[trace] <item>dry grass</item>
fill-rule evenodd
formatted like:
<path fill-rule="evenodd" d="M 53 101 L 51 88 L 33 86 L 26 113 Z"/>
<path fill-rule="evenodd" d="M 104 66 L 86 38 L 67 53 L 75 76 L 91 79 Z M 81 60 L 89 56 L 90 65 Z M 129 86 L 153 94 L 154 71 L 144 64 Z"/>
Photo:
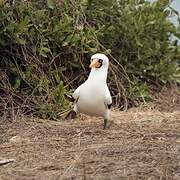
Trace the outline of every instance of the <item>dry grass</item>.
<path fill-rule="evenodd" d="M 180 111 L 168 112 L 161 112 L 157 110 L 150 110 L 142 111 L 139 109 L 132 109 L 127 112 L 121 112 L 113 111 L 110 126 L 108 130 L 102 130 L 102 119 L 83 117 L 75 121 L 63 122 L 57 122 L 28 118 L 24 118 L 18 119 L 12 122 L 5 121 L 0 125 L 1 131 L 0 152 L 1 158 L 9 159 L 14 158 L 15 162 L 0 167 L 0 179 L 5 180 L 49 180 L 72 179 L 149 179 L 153 180 L 160 179 L 180 179 L 180 115 Z"/>

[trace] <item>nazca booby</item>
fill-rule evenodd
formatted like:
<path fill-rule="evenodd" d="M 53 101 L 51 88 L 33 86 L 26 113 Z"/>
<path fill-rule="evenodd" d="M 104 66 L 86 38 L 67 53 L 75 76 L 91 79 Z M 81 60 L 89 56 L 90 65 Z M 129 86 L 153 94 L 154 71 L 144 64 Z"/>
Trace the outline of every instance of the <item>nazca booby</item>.
<path fill-rule="evenodd" d="M 110 109 L 112 102 L 112 98 L 111 96 L 106 82 L 107 78 L 108 68 L 109 64 L 109 60 L 107 56 L 103 54 L 97 53 L 92 56 L 90 65 L 91 71 L 87 80 L 77 88 L 74 92 L 72 96 L 74 100 L 74 105 L 73 112 L 74 110 L 77 115 L 77 113 L 81 113 L 92 116 L 100 116 L 104 118 L 104 130 L 106 127 L 107 122 L 110 118 Z"/>

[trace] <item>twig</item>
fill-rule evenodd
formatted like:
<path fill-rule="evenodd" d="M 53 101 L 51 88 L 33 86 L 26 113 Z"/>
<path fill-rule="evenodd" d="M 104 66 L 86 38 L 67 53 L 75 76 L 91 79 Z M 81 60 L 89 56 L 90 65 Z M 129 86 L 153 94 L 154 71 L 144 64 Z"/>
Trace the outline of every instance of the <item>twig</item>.
<path fill-rule="evenodd" d="M 77 163 L 81 156 L 85 151 L 87 149 L 84 149 L 84 150 L 80 152 L 72 163 L 64 172 L 60 178 L 61 179 L 59 180 L 64 179 L 65 175 L 69 172 L 73 170 L 71 169 L 74 169 L 75 164 Z"/>
<path fill-rule="evenodd" d="M 1 160 L 0 158 L 0 166 L 13 162 L 14 162 L 14 159 L 3 159 Z"/>
<path fill-rule="evenodd" d="M 83 159 L 83 180 L 84 180 L 88 179 L 86 177 L 86 170 L 84 158 Z"/>

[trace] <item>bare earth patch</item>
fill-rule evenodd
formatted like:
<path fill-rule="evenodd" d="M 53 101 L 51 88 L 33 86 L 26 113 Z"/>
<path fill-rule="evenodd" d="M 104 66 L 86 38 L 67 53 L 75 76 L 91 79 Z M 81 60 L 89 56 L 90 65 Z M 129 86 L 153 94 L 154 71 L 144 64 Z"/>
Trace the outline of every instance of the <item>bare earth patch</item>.
<path fill-rule="evenodd" d="M 111 179 L 124 180 L 128 179 L 133 180 L 140 179 L 157 180 L 155 179 L 180 180 L 180 111 L 168 112 L 161 112 L 157 110 L 151 110 L 141 111 L 138 109 L 133 109 L 126 112 L 112 112 L 112 118 L 109 129 L 102 130 L 103 123 L 102 119 L 86 117 L 72 121 L 60 122 L 27 118 L 22 118 L 12 122 L 1 121 L 0 128 L 0 159 L 14 159 L 14 161 L 5 165 L 0 166 L 0 180 L 49 180 L 72 179 Z"/>

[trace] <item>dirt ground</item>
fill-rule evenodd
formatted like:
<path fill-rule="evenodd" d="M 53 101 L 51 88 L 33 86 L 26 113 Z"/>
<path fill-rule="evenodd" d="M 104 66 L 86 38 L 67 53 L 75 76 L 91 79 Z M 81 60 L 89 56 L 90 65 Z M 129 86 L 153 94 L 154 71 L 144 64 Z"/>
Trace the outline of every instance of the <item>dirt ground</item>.
<path fill-rule="evenodd" d="M 20 118 L 12 122 L 6 120 L 2 120 L 0 126 L 0 159 L 14 159 L 14 162 L 0 166 L 0 180 L 41 180 L 82 179 L 86 180 L 93 179 L 133 180 L 140 179 L 154 180 L 158 179 L 165 180 L 180 180 L 180 110 L 169 112 L 154 110 L 146 110 L 138 109 L 132 109 L 127 112 L 120 112 L 116 110 L 112 111 L 112 117 L 109 129 L 105 130 L 102 129 L 103 122 L 101 118 L 95 118 L 85 117 L 72 121 L 60 122 L 28 118 Z"/>

